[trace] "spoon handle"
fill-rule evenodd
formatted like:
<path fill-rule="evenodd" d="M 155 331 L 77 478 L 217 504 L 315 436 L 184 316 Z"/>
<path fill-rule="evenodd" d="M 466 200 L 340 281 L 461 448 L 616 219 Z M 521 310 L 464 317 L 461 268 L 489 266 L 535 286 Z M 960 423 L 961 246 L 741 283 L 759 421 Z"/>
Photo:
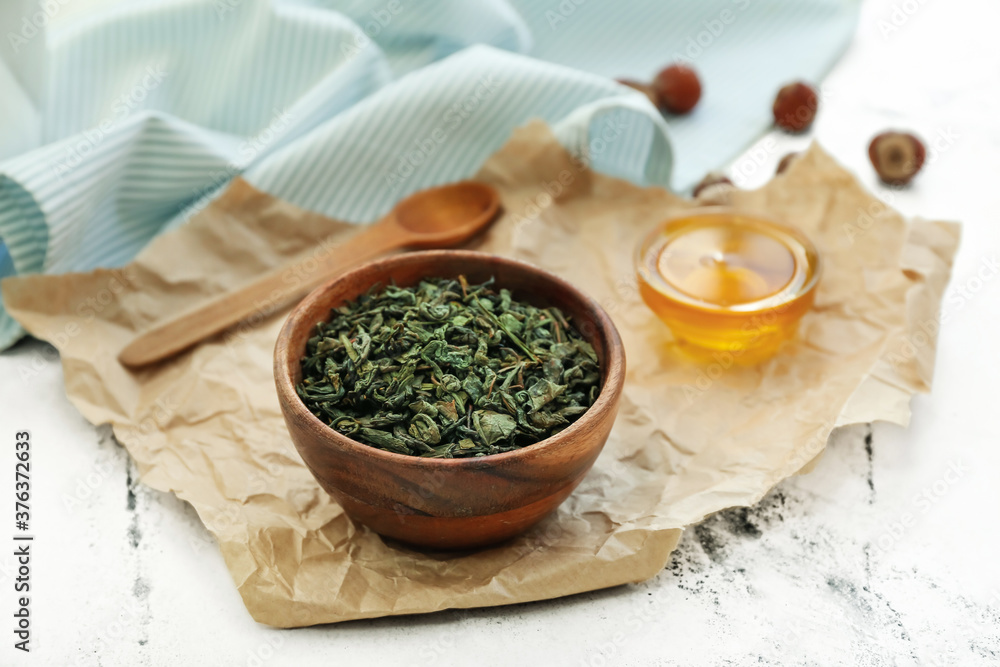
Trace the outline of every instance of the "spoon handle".
<path fill-rule="evenodd" d="M 360 232 L 347 241 L 332 248 L 319 248 L 303 258 L 266 274 L 235 291 L 221 295 L 193 309 L 158 324 L 139 335 L 123 349 L 118 358 L 122 365 L 140 367 L 169 357 L 256 314 L 266 317 L 301 299 L 312 290 L 343 271 L 391 250 L 405 246 L 409 239 L 398 229 L 391 215 Z"/>

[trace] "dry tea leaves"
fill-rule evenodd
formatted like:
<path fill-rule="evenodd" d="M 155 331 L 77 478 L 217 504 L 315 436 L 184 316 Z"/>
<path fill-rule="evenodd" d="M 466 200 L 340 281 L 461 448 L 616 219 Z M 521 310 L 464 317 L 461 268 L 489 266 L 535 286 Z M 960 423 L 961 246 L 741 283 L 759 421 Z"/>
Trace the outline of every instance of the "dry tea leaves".
<path fill-rule="evenodd" d="M 377 448 L 408 455 L 451 458 L 481 456 L 509 451 L 538 442 L 564 429 L 591 406 L 599 393 L 600 371 L 596 354 L 558 308 L 540 308 L 513 299 L 508 289 L 493 289 L 493 279 L 479 286 L 460 279 L 426 279 L 416 287 L 377 286 L 357 300 L 332 310 L 330 321 L 319 323 L 302 360 L 303 379 L 296 391 L 310 411 L 341 434 Z"/>

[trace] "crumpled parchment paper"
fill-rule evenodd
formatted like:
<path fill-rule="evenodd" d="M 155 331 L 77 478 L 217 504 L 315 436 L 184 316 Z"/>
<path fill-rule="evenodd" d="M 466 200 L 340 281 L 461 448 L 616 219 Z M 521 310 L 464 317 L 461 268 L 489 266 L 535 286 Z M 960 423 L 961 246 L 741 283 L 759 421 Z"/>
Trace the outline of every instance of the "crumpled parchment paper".
<path fill-rule="evenodd" d="M 117 364 L 116 354 L 140 330 L 295 257 L 324 252 L 330 241 L 349 237 L 357 228 L 297 209 L 239 181 L 183 228 L 158 238 L 128 267 L 79 275 L 21 277 L 3 283 L 5 305 L 33 335 L 51 342 L 61 351 L 68 397 L 93 424 L 111 422 L 116 436 L 136 460 L 145 483 L 189 501 L 215 537 L 248 611 L 261 623 L 284 627 L 551 598 L 650 578 L 664 567 L 684 527 L 726 507 L 755 504 L 774 484 L 808 466 L 822 451 L 834 426 L 878 419 L 907 423 L 909 396 L 931 388 L 939 307 L 960 235 L 957 224 L 906 220 L 864 190 L 855 179 L 816 146 L 761 190 L 727 193 L 728 202 L 800 227 L 810 235 L 826 262 L 814 310 L 803 320 L 800 338 L 759 368 L 734 366 L 724 355 L 708 366 L 685 361 L 673 354 L 670 333 L 637 296 L 632 253 L 641 236 L 670 214 L 696 204 L 659 189 L 640 187 L 592 172 L 562 149 L 545 126 L 535 122 L 520 130 L 482 168 L 479 178 L 500 188 L 506 213 L 474 248 L 527 260 L 567 278 L 604 304 L 622 334 L 629 359 L 627 381 L 616 427 L 592 472 L 558 512 L 524 536 L 494 548 L 462 554 L 421 553 L 387 541 L 347 519 L 303 466 L 285 430 L 271 375 L 272 347 L 286 312 L 270 313 L 266 303 L 252 320 L 172 361 L 135 373 Z"/>

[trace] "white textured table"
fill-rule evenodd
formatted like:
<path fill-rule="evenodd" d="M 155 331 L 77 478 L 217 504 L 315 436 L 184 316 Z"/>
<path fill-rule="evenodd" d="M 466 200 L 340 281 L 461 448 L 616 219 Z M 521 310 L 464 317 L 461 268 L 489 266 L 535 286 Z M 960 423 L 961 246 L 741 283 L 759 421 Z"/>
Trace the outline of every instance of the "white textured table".
<path fill-rule="evenodd" d="M 1000 5 L 990 0 L 876 0 L 866 3 L 855 44 L 823 87 L 822 109 L 813 136 L 873 188 L 878 187 L 865 155 L 868 139 L 890 125 L 913 129 L 938 148 L 913 189 L 891 196 L 903 213 L 965 222 L 964 236 L 945 310 L 934 394 L 915 399 L 910 429 L 881 425 L 839 431 L 813 474 L 783 483 L 757 508 L 725 512 L 688 531 L 668 568 L 650 582 L 548 602 L 284 631 L 258 626 L 247 615 L 211 538 L 188 505 L 135 483 L 135 471 L 107 428 L 91 428 L 64 398 L 61 370 L 52 348 L 31 340 L 0 356 L 0 436 L 5 440 L 0 498 L 12 498 L 14 432 L 30 428 L 33 442 L 32 654 L 15 652 L 10 629 L 0 649 L 1 665 L 301 665 L 360 664 L 745 665 L 1000 665 L 1000 538 L 995 515 L 1000 506 L 1000 426 L 997 401 L 1000 343 L 1000 53 L 995 34 Z M 768 179 L 779 157 L 810 139 L 769 135 L 733 164 L 754 186 Z M 13 550 L 0 549 L 0 606 L 9 626 L 15 602 Z"/>

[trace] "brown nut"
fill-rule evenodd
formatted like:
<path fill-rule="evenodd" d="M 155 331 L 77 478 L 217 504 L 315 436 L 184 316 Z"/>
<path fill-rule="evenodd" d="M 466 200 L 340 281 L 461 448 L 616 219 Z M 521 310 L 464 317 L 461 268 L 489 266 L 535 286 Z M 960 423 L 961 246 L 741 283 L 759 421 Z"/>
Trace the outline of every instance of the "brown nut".
<path fill-rule="evenodd" d="M 702 88 L 698 75 L 692 68 L 681 64 L 673 64 L 660 71 L 653 81 L 652 86 L 657 97 L 659 108 L 664 111 L 676 114 L 685 114 L 691 111 L 697 104 L 701 96 Z"/>
<path fill-rule="evenodd" d="M 616 79 L 617 83 L 627 86 L 645 94 L 652 104 L 657 107 L 659 106 L 659 100 L 652 86 L 652 85 L 629 79 Z"/>
<path fill-rule="evenodd" d="M 909 133 L 893 131 L 886 131 L 874 137 L 869 146 L 869 157 L 881 180 L 886 184 L 899 186 L 906 185 L 921 169 L 925 160 L 926 152 L 924 145 L 917 137 Z"/>
<path fill-rule="evenodd" d="M 785 155 L 779 162 L 776 169 L 776 175 L 785 172 L 794 160 L 800 156 L 800 152 L 792 152 Z"/>
<path fill-rule="evenodd" d="M 818 98 L 814 89 L 806 83 L 796 82 L 782 87 L 777 94 L 772 107 L 775 123 L 780 127 L 790 132 L 801 132 L 810 127 L 815 117 L 818 107 Z"/>
<path fill-rule="evenodd" d="M 694 188 L 692 192 L 692 197 L 698 197 L 701 192 L 711 187 L 719 185 L 727 185 L 735 187 L 732 181 L 726 176 L 720 172 L 709 172 Z"/>

